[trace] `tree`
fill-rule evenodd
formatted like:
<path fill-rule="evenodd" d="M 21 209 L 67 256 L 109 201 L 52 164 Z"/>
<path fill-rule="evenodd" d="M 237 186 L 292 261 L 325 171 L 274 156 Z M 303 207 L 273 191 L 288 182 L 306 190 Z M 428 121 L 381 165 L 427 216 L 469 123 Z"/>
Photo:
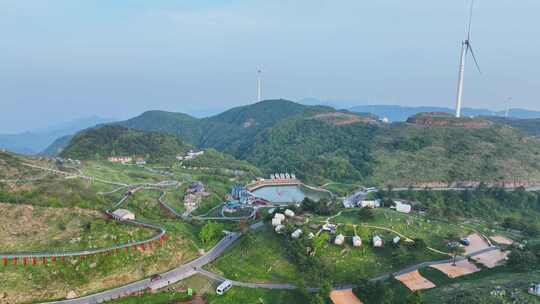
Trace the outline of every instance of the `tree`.
<path fill-rule="evenodd" d="M 215 222 L 209 222 L 204 225 L 199 234 L 199 237 L 204 244 L 207 245 L 209 244 L 220 236 L 223 230 L 223 225 Z"/>
<path fill-rule="evenodd" d="M 419 292 L 415 292 L 410 294 L 409 294 L 406 299 L 406 304 L 420 304 L 424 303 L 423 297 L 421 293 Z"/>
<path fill-rule="evenodd" d="M 324 245 L 328 243 L 329 237 L 330 236 L 326 233 L 321 233 L 312 239 L 313 253 L 313 255 L 316 255 L 317 251 L 321 250 L 324 246 Z"/>
<path fill-rule="evenodd" d="M 537 264 L 538 258 L 535 253 L 529 250 L 520 250 L 516 249 L 511 251 L 508 262 L 508 265 L 514 269 L 520 271 L 527 270 Z"/>
<path fill-rule="evenodd" d="M 363 208 L 359 210 L 358 215 L 359 219 L 363 221 L 369 221 L 374 219 L 374 215 L 372 210 L 368 208 Z"/>
<path fill-rule="evenodd" d="M 456 260 L 458 255 L 461 255 L 465 253 L 465 249 L 457 243 L 455 243 L 451 245 L 450 244 L 449 248 L 451 255 L 452 253 L 453 259 L 453 266 L 456 266 Z"/>

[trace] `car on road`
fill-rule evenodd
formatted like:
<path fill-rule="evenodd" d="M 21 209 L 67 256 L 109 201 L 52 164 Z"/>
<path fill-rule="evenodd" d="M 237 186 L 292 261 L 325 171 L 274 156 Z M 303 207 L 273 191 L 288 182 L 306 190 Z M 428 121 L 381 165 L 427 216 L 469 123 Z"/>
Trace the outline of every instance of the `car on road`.
<path fill-rule="evenodd" d="M 230 280 L 226 280 L 220 284 L 216 289 L 216 293 L 219 295 L 222 295 L 228 290 L 232 287 L 232 283 Z"/>
<path fill-rule="evenodd" d="M 162 276 L 161 278 L 161 275 L 157 274 L 155 274 L 151 276 L 150 279 L 151 282 L 155 282 L 161 280 Z"/>

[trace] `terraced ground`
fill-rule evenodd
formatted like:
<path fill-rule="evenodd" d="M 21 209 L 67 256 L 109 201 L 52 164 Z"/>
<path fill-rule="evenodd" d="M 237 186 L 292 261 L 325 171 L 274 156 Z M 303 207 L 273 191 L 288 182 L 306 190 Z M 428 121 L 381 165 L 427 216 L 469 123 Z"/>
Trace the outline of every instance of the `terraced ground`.
<path fill-rule="evenodd" d="M 50 248 L 70 250 L 77 248 L 103 246 L 139 239 L 155 232 L 133 227 L 103 218 L 101 211 L 120 199 L 125 190 L 118 191 L 107 195 L 99 195 L 100 192 L 108 192 L 118 187 L 75 178 L 67 179 L 61 176 L 50 176 L 45 179 L 28 183 L 0 183 L 0 199 L 10 204 L 1 204 L 0 221 L 2 240 L 2 251 L 26 251 Z M 0 266 L 0 288 L 1 292 L 0 303 L 17 303 L 64 298 L 68 295 L 81 295 L 122 285 L 175 267 L 197 257 L 200 252 L 211 247 L 214 243 L 202 244 L 198 237 L 201 223 L 189 223 L 166 218 L 156 202 L 158 191 L 139 191 L 128 200 L 127 208 L 135 211 L 137 219 L 150 222 L 157 221 L 167 229 L 168 240 L 165 244 L 146 251 L 117 252 L 111 255 L 97 255 L 84 258 L 69 258 L 64 262 L 48 260 L 45 265 L 23 266 L 21 262 L 16 266 L 10 263 L 6 266 Z M 85 175 L 96 174 L 99 178 L 120 182 L 125 178 L 128 182 L 155 182 L 167 179 L 166 177 L 151 173 L 141 168 L 120 166 L 96 162 L 84 163 L 82 170 Z M 172 194 L 173 198 L 183 194 Z"/>
<path fill-rule="evenodd" d="M 78 208 L 53 208 L 28 205 L 0 204 L 0 244 L 1 252 L 18 252 L 22 251 L 37 252 L 42 251 L 61 252 L 81 250 L 93 248 L 101 248 L 148 238 L 156 233 L 151 230 L 122 224 L 116 221 L 107 220 L 100 211 Z"/>

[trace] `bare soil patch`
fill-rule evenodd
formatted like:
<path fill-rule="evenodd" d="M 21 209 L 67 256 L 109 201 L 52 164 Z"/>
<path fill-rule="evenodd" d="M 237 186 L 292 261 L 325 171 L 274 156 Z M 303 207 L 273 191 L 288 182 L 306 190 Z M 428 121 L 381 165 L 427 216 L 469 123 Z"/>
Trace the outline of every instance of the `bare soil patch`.
<path fill-rule="evenodd" d="M 476 261 L 480 263 L 489 268 L 493 268 L 499 265 L 504 261 L 505 261 L 508 256 L 510 252 L 509 251 L 493 250 L 494 251 L 487 252 L 474 257 L 472 258 Z"/>
<path fill-rule="evenodd" d="M 356 296 L 352 291 L 352 289 L 348 289 L 346 290 L 334 290 L 330 293 L 330 297 L 334 304 L 363 304 Z"/>
<path fill-rule="evenodd" d="M 455 267 L 452 262 L 443 264 L 434 265 L 430 266 L 444 273 L 451 278 L 455 278 L 476 272 L 481 270 L 477 266 L 467 260 L 463 260 L 456 263 Z"/>
<path fill-rule="evenodd" d="M 495 235 L 490 237 L 493 241 L 501 245 L 511 245 L 515 242 L 514 241 L 504 236 L 500 235 Z"/>
<path fill-rule="evenodd" d="M 488 243 L 477 233 L 475 233 L 468 236 L 468 237 L 470 241 L 470 245 L 469 246 L 465 246 L 465 254 L 468 254 L 482 250 L 490 247 Z"/>
<path fill-rule="evenodd" d="M 396 279 L 403 283 L 409 289 L 414 292 L 415 291 L 434 288 L 436 285 L 422 276 L 420 274 L 417 270 L 397 276 L 396 275 Z"/>
<path fill-rule="evenodd" d="M 344 113 L 338 112 L 331 112 L 329 113 L 323 113 L 315 115 L 314 118 L 331 123 L 337 126 L 348 125 L 358 123 L 377 123 L 374 119 L 353 114 Z"/>

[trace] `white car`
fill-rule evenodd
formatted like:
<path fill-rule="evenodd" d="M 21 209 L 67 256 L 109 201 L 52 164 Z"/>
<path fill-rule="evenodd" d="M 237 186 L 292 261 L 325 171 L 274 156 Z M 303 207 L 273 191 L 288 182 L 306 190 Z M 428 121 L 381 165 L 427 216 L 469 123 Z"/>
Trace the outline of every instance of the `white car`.
<path fill-rule="evenodd" d="M 219 295 L 222 295 L 228 290 L 232 287 L 232 282 L 228 280 L 226 280 L 220 284 L 216 289 L 216 293 Z"/>

